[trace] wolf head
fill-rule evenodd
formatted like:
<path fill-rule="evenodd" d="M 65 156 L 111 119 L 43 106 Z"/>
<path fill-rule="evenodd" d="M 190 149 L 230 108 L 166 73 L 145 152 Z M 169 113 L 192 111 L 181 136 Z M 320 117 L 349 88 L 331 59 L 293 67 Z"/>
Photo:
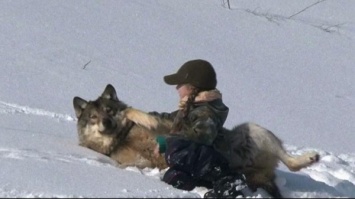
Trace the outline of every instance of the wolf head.
<path fill-rule="evenodd" d="M 127 105 L 119 100 L 117 96 L 115 88 L 112 85 L 108 84 L 105 89 L 101 96 L 94 101 L 87 101 L 79 97 L 73 97 L 73 104 L 76 116 L 78 118 L 77 125 L 77 129 L 79 137 L 79 144 L 85 147 L 90 148 L 100 153 L 107 154 L 111 153 L 116 146 L 118 142 L 118 138 L 121 131 L 125 128 L 126 122 L 123 112 L 127 107 Z"/>

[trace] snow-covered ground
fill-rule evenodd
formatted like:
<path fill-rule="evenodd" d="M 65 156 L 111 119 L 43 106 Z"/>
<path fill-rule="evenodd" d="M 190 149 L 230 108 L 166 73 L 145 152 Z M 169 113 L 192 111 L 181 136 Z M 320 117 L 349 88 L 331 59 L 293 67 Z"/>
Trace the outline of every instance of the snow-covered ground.
<path fill-rule="evenodd" d="M 129 0 L 76 0 L 54 0 L 50 1 L 34 0 L 1 0 L 0 8 L 0 197 L 201 197 L 207 189 L 199 187 L 189 192 L 175 189 L 159 180 L 164 172 L 156 169 L 118 168 L 115 162 L 106 157 L 91 150 L 78 146 L 75 115 L 71 99 L 76 96 L 92 100 L 99 96 L 107 84 L 112 84 L 116 89 L 120 99 L 132 106 L 147 111 L 174 111 L 177 106 L 178 96 L 174 87 L 164 84 L 163 76 L 174 72 L 186 61 L 199 58 L 208 60 L 214 65 L 218 76 L 218 87 L 223 94 L 223 99 L 231 110 L 225 126 L 229 128 L 246 121 L 255 122 L 271 130 L 283 140 L 287 151 L 296 155 L 313 149 L 321 154 L 320 162 L 297 173 L 289 172 L 282 163 L 277 171 L 277 182 L 284 197 L 355 197 L 355 155 L 354 151 L 355 125 L 355 1 L 346 0 L 324 1 L 306 0 L 230 0 L 231 9 L 226 5 L 227 0 Z M 269 197 L 262 189 L 249 197 Z"/>

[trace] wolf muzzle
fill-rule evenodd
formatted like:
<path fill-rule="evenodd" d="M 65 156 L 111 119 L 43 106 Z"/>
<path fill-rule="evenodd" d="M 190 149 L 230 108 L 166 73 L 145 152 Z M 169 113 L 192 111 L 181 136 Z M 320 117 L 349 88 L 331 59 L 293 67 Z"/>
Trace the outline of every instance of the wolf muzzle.
<path fill-rule="evenodd" d="M 100 133 L 105 134 L 112 134 L 114 133 L 116 128 L 117 128 L 117 124 L 113 119 L 109 118 L 104 118 L 102 121 L 102 125 L 104 126 L 104 130 Z"/>

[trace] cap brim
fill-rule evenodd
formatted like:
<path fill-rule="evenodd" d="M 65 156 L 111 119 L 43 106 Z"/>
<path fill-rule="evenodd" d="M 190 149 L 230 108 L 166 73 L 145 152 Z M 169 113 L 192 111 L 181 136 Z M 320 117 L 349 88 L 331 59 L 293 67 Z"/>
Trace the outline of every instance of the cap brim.
<path fill-rule="evenodd" d="M 177 85 L 181 83 L 181 80 L 178 74 L 176 73 L 174 74 L 164 76 L 164 80 L 166 84 L 171 85 Z"/>

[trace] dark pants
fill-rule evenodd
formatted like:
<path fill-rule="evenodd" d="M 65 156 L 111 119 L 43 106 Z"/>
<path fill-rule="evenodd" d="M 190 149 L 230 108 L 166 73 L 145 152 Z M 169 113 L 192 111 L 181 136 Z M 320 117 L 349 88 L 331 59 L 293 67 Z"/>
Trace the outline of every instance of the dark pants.
<path fill-rule="evenodd" d="M 200 144 L 187 140 L 174 137 L 176 138 L 167 138 L 167 149 L 165 153 L 165 158 L 170 168 L 168 169 L 163 178 L 163 181 L 179 189 L 187 190 L 189 191 L 193 189 L 197 186 L 204 186 L 208 188 L 212 187 L 212 182 L 224 175 L 230 172 L 228 166 L 227 160 L 220 154 L 211 146 L 204 145 Z"/>

